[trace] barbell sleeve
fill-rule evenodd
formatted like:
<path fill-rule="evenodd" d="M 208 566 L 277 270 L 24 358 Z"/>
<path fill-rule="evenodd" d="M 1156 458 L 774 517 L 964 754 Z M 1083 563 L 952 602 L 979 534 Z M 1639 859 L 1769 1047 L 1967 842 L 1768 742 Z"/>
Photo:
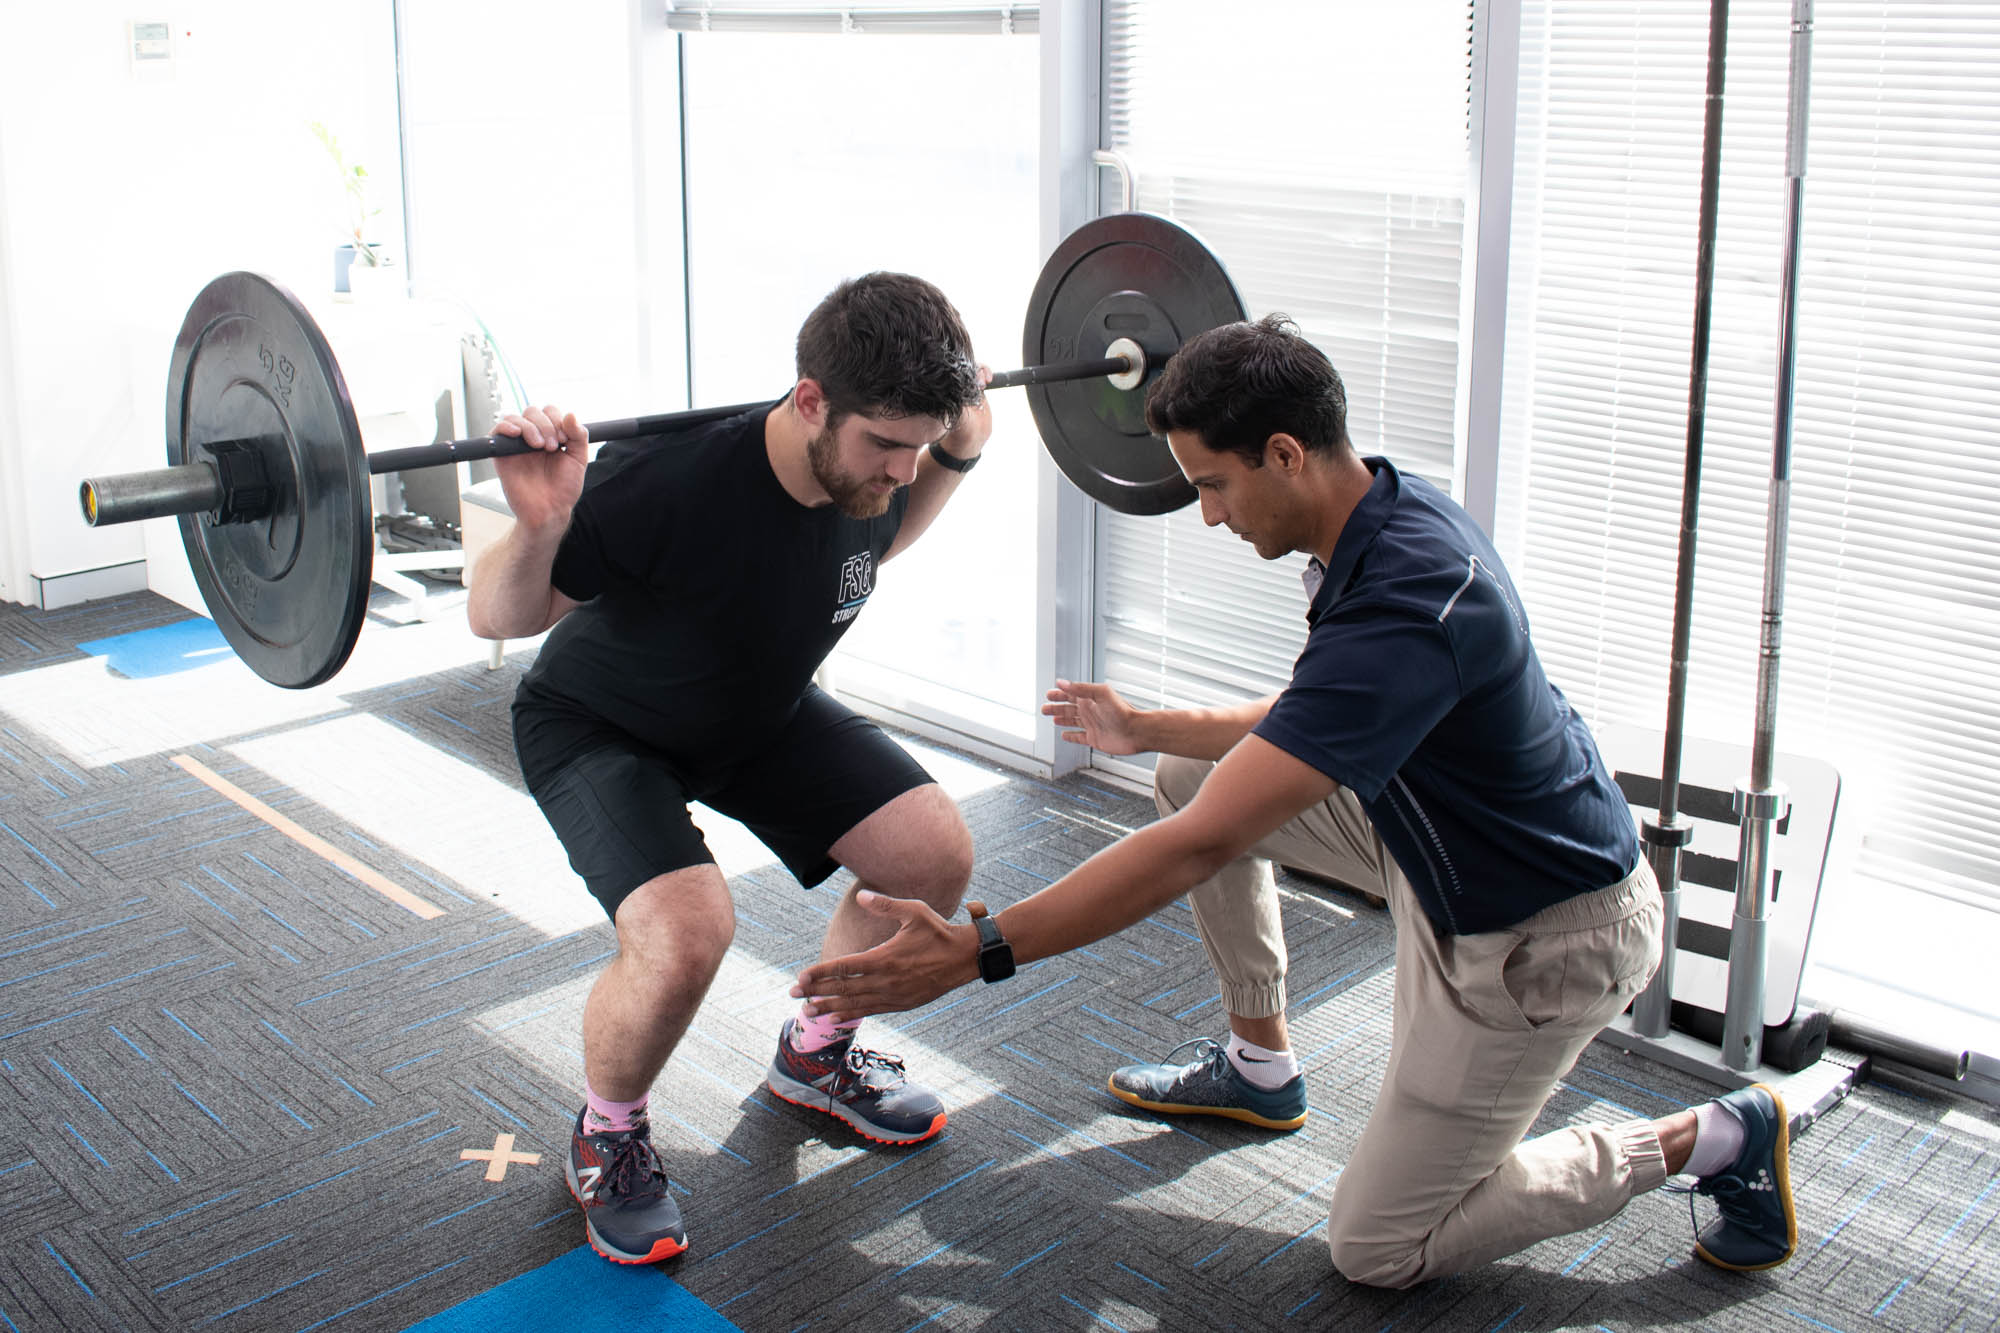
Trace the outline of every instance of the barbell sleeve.
<path fill-rule="evenodd" d="M 92 527 L 191 513 L 218 511 L 225 501 L 224 488 L 215 466 L 202 462 L 170 466 L 166 468 L 87 479 L 80 484 L 79 498 L 85 522 Z"/>

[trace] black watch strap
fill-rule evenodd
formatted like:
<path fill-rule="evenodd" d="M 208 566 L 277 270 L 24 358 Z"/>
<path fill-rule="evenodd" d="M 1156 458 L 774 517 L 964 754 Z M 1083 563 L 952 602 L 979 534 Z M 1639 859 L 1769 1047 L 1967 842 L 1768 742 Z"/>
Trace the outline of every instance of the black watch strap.
<path fill-rule="evenodd" d="M 959 458 L 943 448 L 939 442 L 933 440 L 927 448 L 932 459 L 939 465 L 951 471 L 962 474 L 971 471 L 980 460 L 981 455 L 976 454 L 969 458 Z"/>
<path fill-rule="evenodd" d="M 977 957 L 980 974 L 985 983 L 990 984 L 1009 978 L 1015 974 L 1016 969 L 1011 946 L 1004 938 L 995 920 L 988 913 L 984 903 L 976 900 L 965 903 L 968 913 L 979 934 L 980 944 Z"/>

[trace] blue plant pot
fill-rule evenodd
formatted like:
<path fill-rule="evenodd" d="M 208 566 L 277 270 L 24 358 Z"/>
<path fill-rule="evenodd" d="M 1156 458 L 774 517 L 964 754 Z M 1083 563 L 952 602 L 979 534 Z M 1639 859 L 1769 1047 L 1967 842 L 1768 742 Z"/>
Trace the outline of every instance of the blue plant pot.
<path fill-rule="evenodd" d="M 357 247 L 350 243 L 337 247 L 334 253 L 334 292 L 343 294 L 350 293 L 349 271 L 358 256 Z M 377 252 L 379 259 L 379 244 L 370 242 L 368 249 L 372 252 Z"/>

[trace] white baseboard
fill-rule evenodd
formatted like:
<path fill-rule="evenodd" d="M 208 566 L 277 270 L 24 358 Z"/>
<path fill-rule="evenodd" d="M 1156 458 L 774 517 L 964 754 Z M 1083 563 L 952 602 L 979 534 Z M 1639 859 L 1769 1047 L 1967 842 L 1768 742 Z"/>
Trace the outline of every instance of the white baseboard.
<path fill-rule="evenodd" d="M 27 604 L 43 610 L 55 610 L 93 600 L 144 590 L 148 587 L 146 560 L 137 560 L 126 563 L 54 576 L 28 576 Z"/>

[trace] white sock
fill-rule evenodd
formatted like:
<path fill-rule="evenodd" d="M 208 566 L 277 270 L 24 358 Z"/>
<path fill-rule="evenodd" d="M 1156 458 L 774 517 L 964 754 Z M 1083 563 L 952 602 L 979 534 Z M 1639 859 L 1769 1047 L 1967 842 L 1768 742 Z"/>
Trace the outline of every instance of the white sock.
<path fill-rule="evenodd" d="M 1743 1122 L 1733 1109 L 1718 1101 L 1709 1101 L 1693 1108 L 1697 1120 L 1696 1140 L 1683 1173 L 1699 1177 L 1714 1175 L 1728 1168 L 1740 1154 L 1748 1134 Z"/>
<path fill-rule="evenodd" d="M 1301 1069 L 1291 1050 L 1274 1051 L 1246 1041 L 1233 1033 L 1227 1049 L 1228 1057 L 1238 1074 L 1260 1090 L 1273 1091 L 1298 1075 Z"/>

